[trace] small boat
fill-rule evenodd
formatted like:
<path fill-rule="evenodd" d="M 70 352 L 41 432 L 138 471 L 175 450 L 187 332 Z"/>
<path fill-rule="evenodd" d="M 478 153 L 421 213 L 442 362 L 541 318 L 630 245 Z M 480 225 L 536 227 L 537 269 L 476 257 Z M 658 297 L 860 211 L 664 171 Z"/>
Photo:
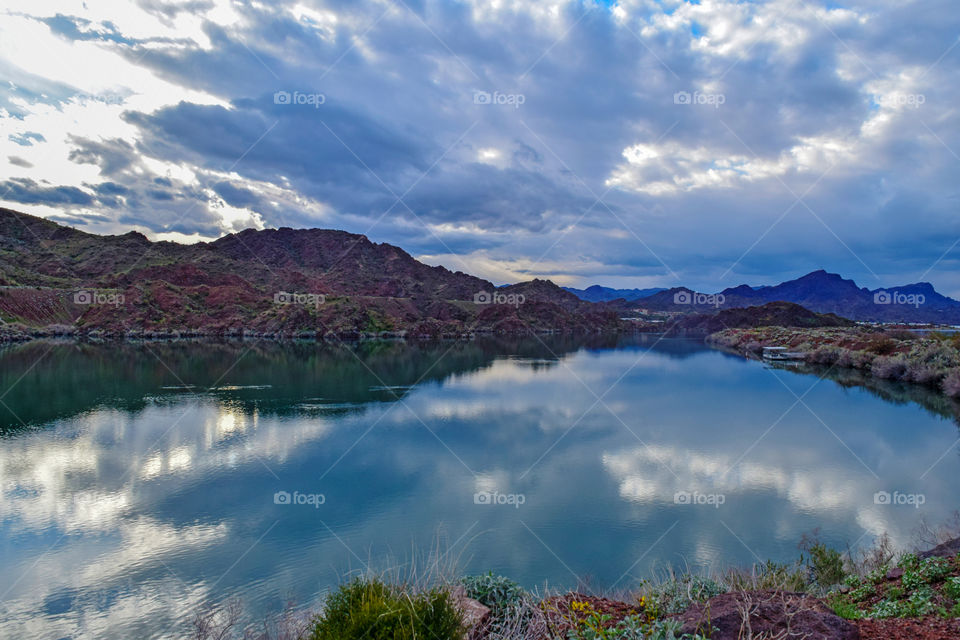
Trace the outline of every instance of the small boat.
<path fill-rule="evenodd" d="M 786 347 L 778 346 L 773 346 L 769 347 L 763 347 L 763 351 L 762 356 L 764 360 L 779 361 L 796 361 L 805 359 L 805 354 L 801 352 L 790 352 Z"/>

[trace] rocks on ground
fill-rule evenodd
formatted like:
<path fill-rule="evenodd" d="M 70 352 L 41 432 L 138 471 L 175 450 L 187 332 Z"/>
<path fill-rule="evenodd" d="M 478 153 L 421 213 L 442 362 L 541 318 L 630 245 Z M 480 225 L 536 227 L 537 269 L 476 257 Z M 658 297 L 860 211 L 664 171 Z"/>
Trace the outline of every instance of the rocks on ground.
<path fill-rule="evenodd" d="M 705 633 L 713 626 L 714 632 L 708 636 L 713 640 L 738 640 L 752 638 L 804 638 L 808 640 L 857 640 L 861 637 L 856 625 L 835 615 L 823 602 L 806 594 L 778 591 L 750 591 L 726 593 L 716 596 L 703 603 L 694 604 L 688 611 L 676 617 L 682 624 L 681 633 Z"/>
<path fill-rule="evenodd" d="M 482 637 L 482 634 L 489 620 L 491 612 L 490 608 L 484 605 L 480 602 L 467 596 L 463 586 L 457 586 L 451 593 L 455 606 L 462 612 L 464 624 L 468 630 L 467 638 L 473 640 Z"/>
<path fill-rule="evenodd" d="M 943 543 L 927 551 L 917 554 L 921 560 L 932 557 L 936 557 L 951 558 L 960 553 L 960 537 L 958 537 Z"/>

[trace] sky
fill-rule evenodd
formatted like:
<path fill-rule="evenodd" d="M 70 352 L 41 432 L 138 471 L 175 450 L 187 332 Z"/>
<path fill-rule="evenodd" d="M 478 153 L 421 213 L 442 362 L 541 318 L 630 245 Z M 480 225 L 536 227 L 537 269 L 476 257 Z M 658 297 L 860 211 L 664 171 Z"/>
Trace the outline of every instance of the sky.
<path fill-rule="evenodd" d="M 544 277 L 569 286 L 668 287 L 684 285 L 708 292 L 740 284 L 774 284 L 823 267 L 872 289 L 928 280 L 943 292 L 960 298 L 960 16 L 955 0 L 761 1 L 591 0 L 389 0 L 313 1 L 5 0 L 0 11 L 0 205 L 98 233 L 142 232 L 151 238 L 196 243 L 251 227 L 337 228 L 400 246 L 419 259 L 505 283 Z"/>

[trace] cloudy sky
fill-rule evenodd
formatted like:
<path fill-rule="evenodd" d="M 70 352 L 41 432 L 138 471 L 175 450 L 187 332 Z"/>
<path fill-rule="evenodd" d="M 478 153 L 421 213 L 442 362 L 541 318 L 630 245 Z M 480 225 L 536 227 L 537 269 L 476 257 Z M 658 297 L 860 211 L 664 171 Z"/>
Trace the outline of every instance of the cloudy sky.
<path fill-rule="evenodd" d="M 873 288 L 926 279 L 948 294 L 960 295 L 960 15 L 955 0 L 773 0 L 766 2 L 647 0 L 308 0 L 64 1 L 4 0 L 0 20 L 0 204 L 103 234 L 139 230 L 155 240 L 203 241 L 248 227 L 335 227 L 401 246 L 424 261 L 470 272 L 503 283 L 544 276 L 569 285 L 721 287 L 778 282 L 822 267 Z"/>

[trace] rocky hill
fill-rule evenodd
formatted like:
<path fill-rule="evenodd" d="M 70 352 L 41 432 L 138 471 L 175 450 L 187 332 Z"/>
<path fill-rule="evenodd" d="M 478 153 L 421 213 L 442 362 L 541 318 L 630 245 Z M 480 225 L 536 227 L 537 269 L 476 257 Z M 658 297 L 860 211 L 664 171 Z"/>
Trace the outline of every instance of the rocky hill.
<path fill-rule="evenodd" d="M 639 308 L 654 311 L 687 312 L 715 312 L 721 309 L 743 308 L 777 301 L 792 302 L 819 313 L 832 313 L 858 321 L 907 322 L 950 324 L 960 323 L 960 302 L 937 292 L 930 283 L 923 282 L 894 287 L 871 289 L 859 287 L 854 281 L 820 270 L 775 286 L 753 287 L 744 284 L 711 294 L 699 292 L 683 287 L 669 289 L 632 301 L 618 301 L 609 304 L 622 311 Z"/>
<path fill-rule="evenodd" d="M 680 317 L 675 322 L 673 330 L 684 333 L 702 335 L 707 335 L 727 329 L 766 327 L 795 327 L 802 328 L 847 327 L 855 326 L 854 322 L 833 314 L 822 314 L 811 311 L 797 304 L 786 302 L 772 302 L 763 305 L 745 308 L 723 309 L 716 313 L 693 314 Z"/>
<path fill-rule="evenodd" d="M 186 245 L 170 242 L 152 242 L 137 232 L 116 236 L 95 235 L 7 209 L 0 209 L 0 317 L 9 335 L 15 326 L 36 334 L 37 330 L 115 335 L 228 334 L 358 336 L 362 334 L 457 336 L 471 333 L 588 332 L 617 329 L 620 325 L 617 312 L 579 299 L 550 282 L 537 280 L 501 288 L 471 275 L 421 263 L 400 248 L 343 231 L 316 229 L 250 229 L 209 242 Z"/>

